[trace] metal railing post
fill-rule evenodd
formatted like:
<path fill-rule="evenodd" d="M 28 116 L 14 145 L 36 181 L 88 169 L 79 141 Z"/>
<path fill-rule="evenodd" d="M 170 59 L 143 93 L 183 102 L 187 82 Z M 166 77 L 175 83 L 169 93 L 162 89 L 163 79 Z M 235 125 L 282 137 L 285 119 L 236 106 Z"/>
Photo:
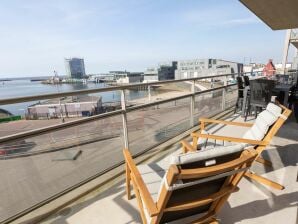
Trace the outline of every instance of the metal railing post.
<path fill-rule="evenodd" d="M 122 116 L 123 133 L 124 144 L 125 148 L 129 148 L 128 130 L 127 127 L 127 116 L 126 105 L 125 92 L 123 88 L 121 91 L 121 100 Z"/>
<path fill-rule="evenodd" d="M 227 88 L 226 90 L 227 86 L 227 76 L 223 77 L 224 79 L 224 80 L 223 84 L 225 88 L 222 89 L 222 110 L 224 111 L 226 108 L 226 96 Z"/>
<path fill-rule="evenodd" d="M 193 80 L 191 87 L 191 93 L 193 93 L 191 97 L 190 110 L 190 126 L 193 127 L 194 125 L 194 118 L 195 102 L 195 80 Z"/>
<path fill-rule="evenodd" d="M 150 103 L 151 101 L 151 87 L 152 86 L 148 85 L 148 99 Z"/>

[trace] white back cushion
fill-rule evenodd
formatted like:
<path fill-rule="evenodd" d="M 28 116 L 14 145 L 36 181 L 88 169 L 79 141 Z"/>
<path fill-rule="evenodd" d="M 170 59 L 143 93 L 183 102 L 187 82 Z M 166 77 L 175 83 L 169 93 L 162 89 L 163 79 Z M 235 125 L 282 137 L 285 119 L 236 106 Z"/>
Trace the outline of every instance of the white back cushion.
<path fill-rule="evenodd" d="M 277 117 L 279 117 L 282 112 L 282 108 L 276 105 L 277 104 L 269 103 L 266 108 L 266 110 L 273 114 Z"/>
<path fill-rule="evenodd" d="M 259 114 L 254 124 L 243 136 L 243 138 L 247 139 L 258 140 L 262 140 L 267 133 L 271 125 L 273 125 L 277 120 L 281 114 L 282 110 L 280 107 L 272 103 L 269 103 L 264 111 Z"/>
<path fill-rule="evenodd" d="M 197 152 L 191 152 L 183 154 L 172 156 L 171 160 L 171 164 L 175 164 L 178 165 L 191 163 L 208 159 L 213 159 L 221 156 L 230 154 L 241 151 L 246 147 L 242 144 L 235 144 L 237 145 L 217 147 L 210 149 L 195 151 Z"/>

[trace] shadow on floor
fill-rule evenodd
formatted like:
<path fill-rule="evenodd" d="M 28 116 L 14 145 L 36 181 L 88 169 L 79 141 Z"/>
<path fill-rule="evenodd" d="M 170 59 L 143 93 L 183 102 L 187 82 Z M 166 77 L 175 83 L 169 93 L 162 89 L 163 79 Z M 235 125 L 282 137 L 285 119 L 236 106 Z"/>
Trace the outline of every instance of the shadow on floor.
<path fill-rule="evenodd" d="M 294 192 L 290 193 L 277 196 L 272 195 L 272 197 L 268 199 L 258 200 L 235 207 L 231 207 L 228 202 L 221 213 L 222 220 L 222 224 L 230 224 L 240 222 L 247 219 L 248 220 L 259 217 L 265 216 L 271 213 L 276 212 L 282 210 L 286 208 L 295 207 L 297 210 L 298 202 L 298 192 Z M 287 223 L 286 220 L 280 220 L 280 223 Z M 275 223 L 279 223 L 277 219 Z M 298 221 L 296 216 L 296 223 Z"/>
<path fill-rule="evenodd" d="M 278 137 L 279 137 L 296 141 L 298 141 L 298 123 L 297 123 L 295 118 L 293 114 L 294 113 L 292 113 L 285 123 L 281 128 L 276 135 Z"/>
<path fill-rule="evenodd" d="M 134 208 L 127 199 L 125 189 L 123 182 L 122 182 L 115 185 L 111 188 L 101 193 L 97 196 L 86 199 L 71 206 L 63 209 L 57 212 L 54 216 L 49 216 L 51 217 L 42 221 L 53 224 L 69 224 L 69 220 L 68 222 L 67 219 L 75 215 L 79 212 L 91 205 L 107 197 L 115 196 L 111 200 L 115 202 L 119 207 L 117 209 L 121 208 L 121 212 L 125 212 L 131 217 L 131 221 L 126 222 L 122 224 L 134 223 L 139 220 L 141 220 L 139 213 L 139 211 Z M 37 223 L 33 219 L 19 224 Z M 98 211 L 102 211 L 103 207 L 98 204 Z M 131 200 L 135 200 L 133 196 Z M 108 212 L 111 213 L 113 212 Z"/>
<path fill-rule="evenodd" d="M 290 144 L 283 146 L 277 146 L 276 149 L 272 149 L 266 150 L 262 153 L 263 158 L 270 160 L 273 164 L 274 170 L 290 166 L 296 166 L 298 163 L 298 143 L 296 144 Z M 274 157 L 271 152 L 273 150 L 277 152 L 279 158 L 274 158 Z M 273 161 L 278 159 L 275 164 L 274 162 L 276 161 Z M 298 141 L 298 137 L 297 135 L 297 139 Z M 298 129 L 297 132 L 298 134 Z"/>

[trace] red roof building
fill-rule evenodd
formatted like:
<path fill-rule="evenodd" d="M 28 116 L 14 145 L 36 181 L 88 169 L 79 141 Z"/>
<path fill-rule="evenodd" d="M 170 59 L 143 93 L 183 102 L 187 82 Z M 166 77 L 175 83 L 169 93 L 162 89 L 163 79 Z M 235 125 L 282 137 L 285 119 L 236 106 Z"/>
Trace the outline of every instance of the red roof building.
<path fill-rule="evenodd" d="M 265 67 L 264 67 L 263 71 L 263 75 L 267 76 L 271 76 L 276 74 L 276 69 L 272 61 L 272 59 L 269 59 L 269 61 Z"/>

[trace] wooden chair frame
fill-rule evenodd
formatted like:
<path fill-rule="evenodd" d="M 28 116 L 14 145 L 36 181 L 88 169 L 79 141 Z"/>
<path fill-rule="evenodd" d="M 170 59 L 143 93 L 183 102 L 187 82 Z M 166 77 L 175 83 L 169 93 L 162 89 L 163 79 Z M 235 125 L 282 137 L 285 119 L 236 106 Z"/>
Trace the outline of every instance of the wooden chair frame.
<path fill-rule="evenodd" d="M 261 157 L 261 154 L 266 148 L 270 143 L 272 139 L 283 124 L 284 124 L 285 120 L 284 118 L 288 118 L 292 111 L 286 107 L 281 104 L 277 102 L 278 106 L 280 106 L 283 110 L 282 117 L 279 117 L 272 127 L 271 127 L 262 141 L 250 140 L 252 139 L 237 138 L 228 136 L 224 136 L 208 134 L 202 134 L 201 132 L 205 129 L 206 123 L 211 123 L 227 125 L 232 125 L 246 127 L 252 127 L 253 123 L 235 122 L 202 118 L 199 119 L 200 125 L 200 133 L 193 132 L 191 135 L 193 139 L 193 145 L 191 145 L 186 141 L 181 141 L 182 145 L 182 150 L 184 153 L 190 151 L 196 151 L 199 138 L 203 138 L 233 142 L 242 143 L 247 143 L 253 145 L 258 155 L 255 160 L 255 161 L 263 164 L 268 166 L 272 166 L 271 162 L 266 160 Z M 274 188 L 279 190 L 283 190 L 284 186 L 254 173 L 250 171 L 245 172 L 245 176 L 258 182 Z"/>
<path fill-rule="evenodd" d="M 242 177 L 243 177 L 246 172 L 241 170 L 237 173 L 233 174 L 227 178 L 221 189 L 217 192 L 204 198 L 183 204 L 176 204 L 170 207 L 167 207 L 167 203 L 171 197 L 172 191 L 169 191 L 165 184 L 163 184 L 161 190 L 159 198 L 157 202 L 154 201 L 136 166 L 128 149 L 123 149 L 126 165 L 126 192 L 129 201 L 131 198 L 131 183 L 135 193 L 143 224 L 148 224 L 146 218 L 144 210 L 144 205 L 145 205 L 151 220 L 150 224 L 155 224 L 159 223 L 164 213 L 168 211 L 178 211 L 201 206 L 212 203 L 206 215 L 192 223 L 204 224 L 202 223 L 218 223 L 216 220 L 216 216 L 223 205 L 227 200 L 230 194 L 238 190 L 237 186 Z M 248 149 L 243 151 L 240 157 L 229 162 L 209 167 L 190 169 L 181 169 L 181 167 L 176 165 L 171 165 L 167 172 L 165 182 L 166 180 L 168 186 L 172 186 L 177 180 L 199 178 L 207 177 L 229 171 L 230 170 L 235 170 L 250 167 L 257 155 L 256 151 L 253 149 Z"/>

